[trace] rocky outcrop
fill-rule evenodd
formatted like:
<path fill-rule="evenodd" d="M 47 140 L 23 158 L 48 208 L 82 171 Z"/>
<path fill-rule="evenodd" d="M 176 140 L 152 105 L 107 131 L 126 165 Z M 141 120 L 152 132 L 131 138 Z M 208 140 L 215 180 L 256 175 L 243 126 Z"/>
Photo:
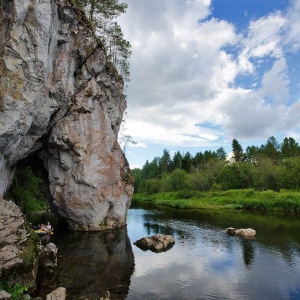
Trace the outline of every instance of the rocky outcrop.
<path fill-rule="evenodd" d="M 39 265 L 41 268 L 52 269 L 56 267 L 57 265 L 57 252 L 58 250 L 55 244 L 51 243 L 49 243 L 44 247 L 42 248 L 40 253 L 39 256 Z"/>
<path fill-rule="evenodd" d="M 231 236 L 237 235 L 238 236 L 248 238 L 254 238 L 256 236 L 256 232 L 255 230 L 251 228 L 243 229 L 236 229 L 232 227 L 230 227 L 226 229 L 226 233 Z"/>
<path fill-rule="evenodd" d="M 23 263 L 23 261 L 20 256 L 22 252 L 22 245 L 28 238 L 27 232 L 24 227 L 24 220 L 21 212 L 19 208 L 12 202 L 4 200 L 0 198 L 0 276 L 3 275 L 8 274 L 10 270 Z"/>
<path fill-rule="evenodd" d="M 30 286 L 33 290 L 35 287 L 35 283 L 39 266 L 38 257 L 39 248 L 35 234 L 29 234 L 32 232 L 25 221 L 22 213 L 17 205 L 11 201 L 6 201 L 0 198 L 0 281 L 8 283 L 12 280 L 19 283 L 23 286 Z M 0 289 L 0 299 L 15 299 L 17 295 L 11 295 Z"/>
<path fill-rule="evenodd" d="M 64 300 L 66 297 L 66 289 L 62 287 L 60 287 L 58 288 L 52 292 L 50 293 L 46 296 L 46 300 Z"/>
<path fill-rule="evenodd" d="M 51 205 L 54 212 L 67 221 L 70 227 L 75 230 L 97 230 L 118 227 L 124 225 L 133 190 L 128 164 L 119 146 L 117 138 L 126 103 L 123 93 L 123 81 L 114 68 L 107 60 L 102 45 L 85 22 L 81 13 L 67 0 L 10 0 L 2 2 L 0 14 L 0 131 L 0 195 L 4 194 L 10 184 L 17 162 L 38 151 L 49 174 L 49 187 L 51 194 Z"/>
<path fill-rule="evenodd" d="M 145 237 L 140 239 L 133 243 L 135 245 L 144 251 L 149 250 L 150 250 L 154 252 L 159 252 L 166 251 L 172 248 L 175 243 L 175 239 L 170 235 L 166 235 L 159 234 L 149 237 Z"/>

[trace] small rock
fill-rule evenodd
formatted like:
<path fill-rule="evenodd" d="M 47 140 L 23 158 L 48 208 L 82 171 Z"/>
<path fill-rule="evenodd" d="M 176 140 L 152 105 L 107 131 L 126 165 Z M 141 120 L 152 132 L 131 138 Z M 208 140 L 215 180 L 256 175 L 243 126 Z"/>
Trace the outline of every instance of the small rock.
<path fill-rule="evenodd" d="M 58 288 L 46 296 L 46 300 L 64 300 L 66 297 L 66 289 L 64 287 L 60 287 Z"/>
<path fill-rule="evenodd" d="M 237 235 L 236 234 L 236 229 L 232 227 L 230 227 L 226 229 L 226 233 L 231 236 Z"/>
<path fill-rule="evenodd" d="M 0 300 L 5 300 L 10 299 L 11 295 L 12 294 L 7 293 L 7 292 L 3 290 L 1 291 L 0 292 Z"/>
<path fill-rule="evenodd" d="M 232 227 L 230 227 L 226 229 L 226 233 L 231 236 L 235 236 L 235 235 L 246 238 L 254 238 L 256 236 L 256 232 L 255 230 L 251 228 L 243 229 L 236 229 Z"/>
<path fill-rule="evenodd" d="M 55 268 L 57 265 L 57 250 L 58 250 L 55 244 L 51 243 L 48 243 L 42 250 L 39 256 L 39 258 L 40 266 L 44 268 Z"/>

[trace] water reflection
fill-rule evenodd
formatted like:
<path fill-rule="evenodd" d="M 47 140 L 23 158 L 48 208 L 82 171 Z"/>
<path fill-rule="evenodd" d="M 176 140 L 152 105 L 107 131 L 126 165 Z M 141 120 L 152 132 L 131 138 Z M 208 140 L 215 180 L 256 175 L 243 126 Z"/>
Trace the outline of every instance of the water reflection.
<path fill-rule="evenodd" d="M 110 292 L 110 299 L 125 299 L 129 289 L 130 279 L 134 269 L 134 258 L 130 241 L 129 240 L 126 227 L 112 232 L 96 233 L 77 232 L 73 233 L 56 233 L 52 240 L 58 247 L 58 266 L 55 281 L 57 286 L 62 286 L 67 289 L 68 299 L 99 299 L 107 294 L 106 290 Z M 47 288 L 47 284 L 40 283 L 40 295 L 43 296 L 54 287 L 53 283 Z"/>
<path fill-rule="evenodd" d="M 152 253 L 142 253 L 137 249 L 133 248 L 135 256 L 135 270 L 131 278 L 130 292 L 127 299 L 228 299 L 300 299 L 300 255 L 299 251 L 300 243 L 300 219 L 292 216 L 275 216 L 234 212 L 182 211 L 165 208 L 147 206 L 134 204 L 129 214 L 128 225 L 129 237 L 135 239 L 147 235 L 153 235 L 158 233 L 171 234 L 175 237 L 176 242 L 173 248 L 166 253 L 156 255 Z M 253 227 L 257 232 L 257 238 L 252 240 L 228 236 L 224 230 L 231 226 L 237 228 L 244 228 Z"/>
<path fill-rule="evenodd" d="M 53 289 L 62 286 L 67 287 L 68 299 L 98 299 L 105 296 L 105 291 L 111 291 L 111 299 L 125 299 L 129 300 L 146 299 L 211 299 L 215 300 L 224 299 L 300 299 L 300 219 L 296 217 L 262 215 L 237 212 L 182 211 L 162 208 L 138 206 L 134 203 L 128 214 L 128 227 L 112 233 L 60 233 L 57 229 L 51 239 L 58 247 L 58 268 L 54 278 L 46 279 Z M 141 250 L 137 247 L 132 247 L 130 243 L 146 236 L 154 235 L 159 233 L 173 235 L 176 241 L 174 247 L 168 251 L 159 254 Z M 257 232 L 256 240 L 249 240 L 228 236 L 224 230 L 231 226 L 237 228 L 254 228 Z M 47 285 L 41 286 L 41 291 L 45 292 Z"/>
<path fill-rule="evenodd" d="M 254 259 L 255 253 L 253 244 L 253 240 L 249 239 L 245 239 L 241 238 L 241 242 L 243 253 L 243 259 L 246 266 L 250 266 L 252 263 Z"/>

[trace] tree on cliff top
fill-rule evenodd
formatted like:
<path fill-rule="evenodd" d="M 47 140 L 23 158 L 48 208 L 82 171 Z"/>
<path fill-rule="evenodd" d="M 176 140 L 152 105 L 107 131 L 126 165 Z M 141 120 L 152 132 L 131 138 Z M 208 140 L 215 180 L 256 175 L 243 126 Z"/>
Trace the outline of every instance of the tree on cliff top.
<path fill-rule="evenodd" d="M 105 18 L 105 20 L 111 20 L 125 12 L 128 6 L 126 3 L 121 2 L 120 4 L 118 0 L 75 0 L 85 9 L 88 19 L 93 22 L 98 23 L 102 21 L 99 17 L 100 14 L 100 18 Z M 102 27 L 102 24 L 97 25 Z"/>
<path fill-rule="evenodd" d="M 129 71 L 129 60 L 131 53 L 131 46 L 129 42 L 125 40 L 121 28 L 113 19 L 126 12 L 128 6 L 126 3 L 115 0 L 74 0 L 77 6 L 81 7 L 85 11 L 87 18 L 98 35 L 104 43 L 109 61 L 111 61 L 120 73 L 125 81 L 129 81 L 130 72 Z"/>

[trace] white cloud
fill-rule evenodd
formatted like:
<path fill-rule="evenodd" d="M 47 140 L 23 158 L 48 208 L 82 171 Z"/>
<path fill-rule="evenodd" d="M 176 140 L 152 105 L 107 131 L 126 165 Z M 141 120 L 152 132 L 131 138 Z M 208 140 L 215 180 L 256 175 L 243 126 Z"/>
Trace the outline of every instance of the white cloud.
<path fill-rule="evenodd" d="M 292 50 L 297 52 L 300 48 L 300 42 L 299 38 L 300 34 L 300 17 L 299 19 L 300 11 L 300 4 L 299 0 L 293 0 L 290 8 L 287 15 L 286 32 L 286 36 L 285 43 L 291 46 Z"/>
<path fill-rule="evenodd" d="M 264 97 L 270 95 L 276 102 L 287 102 L 289 95 L 289 87 L 288 89 L 289 81 L 287 78 L 287 66 L 285 58 L 280 59 L 275 61 L 271 70 L 265 73 L 262 79 L 262 83 L 261 96 Z"/>
<path fill-rule="evenodd" d="M 285 18 L 281 16 L 281 13 L 277 12 L 278 13 L 271 14 L 267 16 L 251 22 L 249 26 L 249 32 L 247 38 L 242 42 L 249 47 L 249 57 L 261 57 L 269 55 L 279 58 L 283 55 L 282 50 L 280 44 L 281 40 L 280 35 L 281 30 L 285 24 Z"/>
<path fill-rule="evenodd" d="M 293 50 L 299 49 L 299 20 L 300 3 L 295 0 L 293 6 L 286 14 L 277 11 L 250 22 L 247 31 L 238 33 L 238 28 L 228 21 L 212 18 L 211 1 L 207 0 L 182 1 L 166 0 L 162 1 L 144 0 L 126 0 L 129 5 L 127 14 L 120 18 L 120 23 L 127 39 L 131 42 L 133 54 L 131 60 L 131 81 L 127 90 L 129 115 L 126 126 L 133 139 L 145 145 L 149 143 L 179 146 L 211 146 L 231 137 L 240 138 L 249 138 L 269 136 L 284 130 L 291 130 L 293 126 L 300 126 L 295 111 L 300 112 L 300 103 L 287 107 L 289 95 L 289 68 L 286 56 L 286 44 Z M 244 86 L 237 80 L 242 76 L 247 77 Z M 208 123 L 214 127 L 196 126 Z"/>

